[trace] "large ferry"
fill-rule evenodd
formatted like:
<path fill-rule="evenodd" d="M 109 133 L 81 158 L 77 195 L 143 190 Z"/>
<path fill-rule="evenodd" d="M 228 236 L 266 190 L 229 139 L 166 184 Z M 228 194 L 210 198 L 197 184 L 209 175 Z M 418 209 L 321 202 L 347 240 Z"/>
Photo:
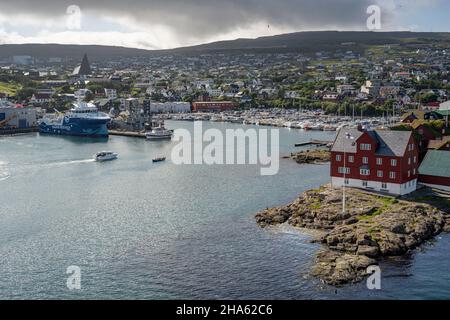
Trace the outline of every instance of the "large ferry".
<path fill-rule="evenodd" d="M 55 114 L 45 116 L 41 121 L 39 125 L 39 129 L 41 133 L 62 135 L 94 137 L 108 137 L 108 130 L 107 125 L 112 119 L 105 113 L 99 112 L 96 106 L 90 103 L 89 103 L 79 101 L 74 104 L 72 109 L 64 114 L 58 112 Z"/>

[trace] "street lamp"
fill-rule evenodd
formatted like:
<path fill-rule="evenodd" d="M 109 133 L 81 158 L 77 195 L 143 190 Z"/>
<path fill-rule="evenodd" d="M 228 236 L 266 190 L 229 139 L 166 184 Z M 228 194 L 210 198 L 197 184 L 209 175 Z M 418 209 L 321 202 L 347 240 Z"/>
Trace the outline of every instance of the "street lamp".
<path fill-rule="evenodd" d="M 346 151 L 346 143 L 344 143 L 344 175 L 343 192 L 343 196 L 342 205 L 343 203 L 342 213 L 345 214 L 346 212 L 346 175 L 347 171 L 346 162 L 347 164 L 346 158 L 347 160 Z M 348 140 L 354 140 L 354 138 L 351 134 L 347 132 L 344 137 Z M 351 144 L 354 145 L 354 142 Z"/>

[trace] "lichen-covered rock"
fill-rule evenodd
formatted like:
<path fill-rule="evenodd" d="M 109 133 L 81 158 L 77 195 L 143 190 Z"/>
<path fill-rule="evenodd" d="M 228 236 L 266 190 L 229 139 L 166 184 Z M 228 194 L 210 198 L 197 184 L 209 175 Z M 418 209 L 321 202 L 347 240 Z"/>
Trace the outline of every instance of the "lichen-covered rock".
<path fill-rule="evenodd" d="M 379 256 L 380 252 L 379 248 L 377 246 L 373 246 L 362 245 L 358 246 L 357 253 L 359 255 L 375 258 Z"/>
<path fill-rule="evenodd" d="M 338 253 L 331 251 L 322 251 L 317 255 L 316 262 L 311 274 L 314 276 L 319 278 L 329 285 L 339 286 L 348 283 L 360 282 L 367 274 L 367 268 L 372 265 L 376 265 L 376 260 L 363 256 L 344 254 Z"/>
<path fill-rule="evenodd" d="M 352 189 L 347 189 L 347 210 L 342 212 L 342 198 L 341 189 L 334 189 L 328 185 L 319 189 L 307 191 L 303 195 L 287 206 L 266 210 L 256 215 L 256 221 L 262 227 L 286 223 L 296 227 L 321 230 L 328 232 L 320 240 L 316 240 L 326 246 L 329 252 L 320 254 L 317 260 L 321 263 L 313 273 L 328 283 L 337 283 L 352 282 L 361 278 L 362 274 L 354 266 L 359 262 L 373 262 L 372 258 L 376 258 L 402 255 L 414 249 L 443 231 L 450 232 L 450 206 L 440 206 L 379 196 Z M 343 261 L 344 257 L 351 262 Z"/>
<path fill-rule="evenodd" d="M 326 163 L 331 161 L 331 154 L 329 150 L 317 149 L 315 150 L 311 150 L 303 151 L 293 154 L 291 154 L 290 158 L 300 164 L 311 164 Z"/>

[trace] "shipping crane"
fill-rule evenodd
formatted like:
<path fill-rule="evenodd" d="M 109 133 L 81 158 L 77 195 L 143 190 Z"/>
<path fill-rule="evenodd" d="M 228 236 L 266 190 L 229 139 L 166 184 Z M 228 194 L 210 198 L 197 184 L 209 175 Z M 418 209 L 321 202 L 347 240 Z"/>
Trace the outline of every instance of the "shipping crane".
<path fill-rule="evenodd" d="M 4 120 L 0 121 L 0 128 L 1 128 L 7 124 L 7 123 L 17 117 L 16 116 L 14 113 L 13 115 L 9 117 Z"/>

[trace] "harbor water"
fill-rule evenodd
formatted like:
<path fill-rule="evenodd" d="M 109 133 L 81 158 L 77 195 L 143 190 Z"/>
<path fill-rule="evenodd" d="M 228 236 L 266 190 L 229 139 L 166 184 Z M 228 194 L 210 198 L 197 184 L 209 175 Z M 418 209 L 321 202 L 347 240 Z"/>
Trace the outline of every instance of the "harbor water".
<path fill-rule="evenodd" d="M 329 165 L 300 165 L 289 159 L 281 159 L 279 174 L 272 176 L 261 176 L 258 165 L 174 165 L 170 159 L 171 150 L 176 143 L 114 136 L 101 140 L 33 134 L 0 138 L 0 299 L 321 299 L 450 299 L 450 275 L 447 271 L 450 258 L 450 236 L 443 235 L 411 256 L 382 263 L 382 290 L 369 291 L 363 283 L 336 289 L 324 285 L 308 275 L 320 245 L 310 243 L 311 233 L 283 226 L 261 230 L 255 223 L 254 214 L 265 208 L 286 204 L 294 199 L 303 191 L 329 182 Z M 334 133 L 280 129 L 280 151 L 283 156 L 295 151 L 294 144 L 314 139 L 333 140 Z M 66 285 L 68 266 L 81 267 L 81 290 L 69 290 Z M 91 159 L 94 154 L 105 149 L 119 153 L 119 160 L 99 164 Z M 252 128 L 243 125 L 203 122 L 204 128 Z M 193 122 L 169 122 L 165 124 L 169 129 L 184 128 L 193 131 Z M 163 155 L 168 157 L 166 162 L 152 164 L 152 159 Z"/>

